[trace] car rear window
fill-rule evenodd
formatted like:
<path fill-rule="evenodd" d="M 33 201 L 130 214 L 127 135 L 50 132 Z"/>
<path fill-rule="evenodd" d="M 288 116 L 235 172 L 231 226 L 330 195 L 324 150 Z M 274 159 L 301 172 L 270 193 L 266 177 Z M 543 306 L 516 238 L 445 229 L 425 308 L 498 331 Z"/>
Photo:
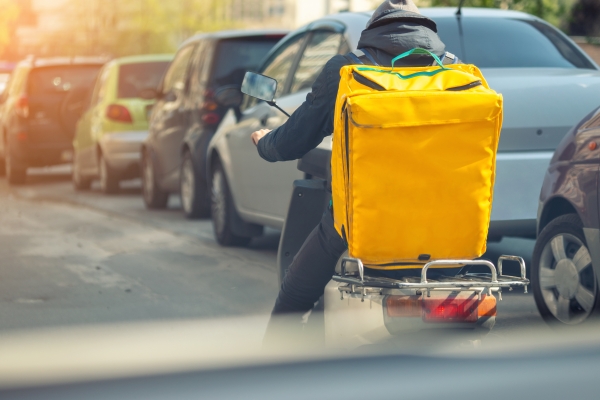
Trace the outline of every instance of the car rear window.
<path fill-rule="evenodd" d="M 77 87 L 91 87 L 102 65 L 82 65 L 80 66 L 64 66 L 42 67 L 33 69 L 28 78 L 28 93 L 30 96 L 50 94 L 60 92 L 65 92 Z"/>
<path fill-rule="evenodd" d="M 219 43 L 216 52 L 215 61 L 213 64 L 213 80 L 217 86 L 232 85 L 241 85 L 246 71 L 251 70 L 256 70 L 261 64 L 264 58 L 271 49 L 283 36 L 267 36 L 269 37 L 247 38 L 240 38 L 224 40 Z"/>
<path fill-rule="evenodd" d="M 119 67 L 118 98 L 138 98 L 140 90 L 152 88 L 156 90 L 164 73 L 171 62 L 165 61 L 157 61 L 155 62 L 149 62 L 125 64 Z"/>
<path fill-rule="evenodd" d="M 556 29 L 541 22 L 533 20 L 510 19 L 500 18 L 462 18 L 460 25 L 456 17 L 445 18 L 436 18 L 438 32 L 448 51 L 455 54 L 463 61 L 474 64 L 481 68 L 528 68 L 537 67 L 580 68 L 595 69 L 593 64 L 589 62 L 577 48 L 563 37 Z"/>

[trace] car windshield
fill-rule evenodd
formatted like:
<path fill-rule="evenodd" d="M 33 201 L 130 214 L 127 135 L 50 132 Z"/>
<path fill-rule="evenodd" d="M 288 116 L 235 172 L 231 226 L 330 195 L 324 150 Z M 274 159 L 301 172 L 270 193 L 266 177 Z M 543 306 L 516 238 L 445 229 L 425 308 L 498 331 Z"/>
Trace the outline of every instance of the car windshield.
<path fill-rule="evenodd" d="M 36 68 L 30 73 L 28 81 L 28 93 L 30 96 L 41 95 L 52 93 L 68 91 L 76 87 L 89 87 L 96 77 L 101 65 L 82 65 L 80 66 L 57 66 Z"/>
<path fill-rule="evenodd" d="M 164 73 L 169 65 L 169 61 L 157 61 L 155 62 L 147 62 L 126 64 L 119 66 L 118 93 L 118 98 L 134 98 L 139 97 L 139 92 L 144 89 L 153 89 L 157 88 Z"/>
<path fill-rule="evenodd" d="M 474 64 L 481 68 L 528 68 L 539 67 L 562 68 L 581 68 L 596 69 L 593 65 L 570 43 L 555 29 L 539 21 L 531 20 L 496 18 L 463 18 L 460 22 L 454 17 L 435 18 L 438 28 L 438 33 L 446 45 L 446 49 L 455 54 L 463 61 Z"/>
<path fill-rule="evenodd" d="M 218 47 L 215 60 L 213 67 L 214 74 L 213 78 L 217 86 L 232 85 L 241 85 L 246 71 L 258 68 L 264 58 L 271 49 L 282 37 L 276 35 L 265 37 L 253 38 L 233 39 L 221 41 Z"/>

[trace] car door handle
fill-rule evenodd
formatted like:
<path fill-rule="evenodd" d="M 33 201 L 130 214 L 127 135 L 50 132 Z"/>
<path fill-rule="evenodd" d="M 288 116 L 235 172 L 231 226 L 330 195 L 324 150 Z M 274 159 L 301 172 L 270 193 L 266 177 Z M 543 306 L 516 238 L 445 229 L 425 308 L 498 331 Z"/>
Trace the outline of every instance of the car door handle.
<path fill-rule="evenodd" d="M 260 119 L 260 123 L 262 127 L 268 126 L 267 125 L 269 121 L 269 117 L 270 116 L 266 115 L 264 116 Z"/>

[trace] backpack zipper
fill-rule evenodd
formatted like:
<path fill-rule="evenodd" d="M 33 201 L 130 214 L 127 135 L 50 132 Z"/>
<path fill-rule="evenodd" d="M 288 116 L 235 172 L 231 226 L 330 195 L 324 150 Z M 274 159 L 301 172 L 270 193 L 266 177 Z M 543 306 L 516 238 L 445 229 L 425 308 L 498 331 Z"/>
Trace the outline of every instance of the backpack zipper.
<path fill-rule="evenodd" d="M 381 91 L 385 91 L 386 89 L 382 86 L 368 79 L 354 71 L 353 74 L 354 79 L 359 83 L 368 87 L 374 90 Z"/>
<path fill-rule="evenodd" d="M 461 91 L 468 90 L 472 88 L 477 87 L 482 85 L 482 82 L 479 80 L 470 83 L 466 85 L 456 87 L 448 88 L 447 87 L 446 91 Z"/>

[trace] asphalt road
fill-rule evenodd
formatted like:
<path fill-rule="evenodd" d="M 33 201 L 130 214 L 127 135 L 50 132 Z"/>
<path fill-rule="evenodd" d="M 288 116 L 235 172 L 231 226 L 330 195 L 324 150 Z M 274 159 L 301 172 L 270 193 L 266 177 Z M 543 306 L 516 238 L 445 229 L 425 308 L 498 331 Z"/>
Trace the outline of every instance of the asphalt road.
<path fill-rule="evenodd" d="M 5 179 L 0 179 L 0 333 L 24 329 L 138 321 L 159 321 L 181 319 L 198 319 L 247 315 L 261 315 L 266 322 L 278 289 L 276 266 L 276 255 L 279 232 L 267 230 L 266 236 L 254 241 L 249 248 L 222 248 L 214 240 L 210 221 L 187 221 L 180 211 L 178 199 L 173 195 L 167 211 L 146 211 L 140 196 L 139 181 L 127 182 L 119 194 L 111 196 L 102 195 L 95 185 L 90 192 L 74 192 L 70 180 L 70 167 L 59 167 L 31 171 L 26 185 L 9 187 Z M 495 335 L 509 335 L 512 328 L 543 325 L 531 295 L 507 292 L 499 306 Z M 503 253 L 521 255 L 529 262 L 534 241 L 510 239 L 490 245 L 488 254 L 492 259 Z"/>

